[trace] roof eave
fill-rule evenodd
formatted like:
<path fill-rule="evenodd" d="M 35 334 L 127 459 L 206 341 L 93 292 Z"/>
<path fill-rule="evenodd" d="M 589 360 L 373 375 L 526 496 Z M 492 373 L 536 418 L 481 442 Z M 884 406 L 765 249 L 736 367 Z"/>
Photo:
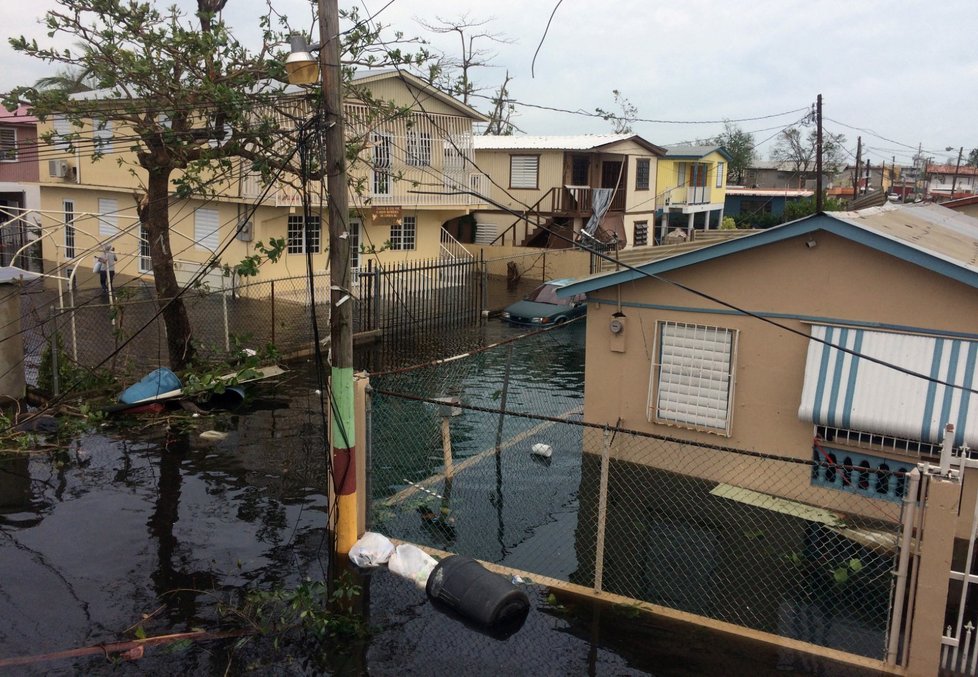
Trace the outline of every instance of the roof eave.
<path fill-rule="evenodd" d="M 972 287 L 978 288 L 978 272 L 942 257 L 910 246 L 896 239 L 859 226 L 843 218 L 824 213 L 814 215 L 760 232 L 708 246 L 689 252 L 662 259 L 629 269 L 590 277 L 558 290 L 557 296 L 568 296 L 595 291 L 622 284 L 650 275 L 657 275 L 720 258 L 732 254 L 787 240 L 818 231 L 824 231 L 888 254 L 898 259 L 918 265 Z"/>

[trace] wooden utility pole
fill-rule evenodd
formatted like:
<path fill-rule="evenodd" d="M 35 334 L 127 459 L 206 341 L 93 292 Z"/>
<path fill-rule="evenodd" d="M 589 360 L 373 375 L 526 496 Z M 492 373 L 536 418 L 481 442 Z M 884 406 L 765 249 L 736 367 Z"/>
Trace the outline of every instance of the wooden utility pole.
<path fill-rule="evenodd" d="M 330 372 L 332 479 L 337 502 L 335 534 L 335 550 L 338 555 L 346 555 L 357 539 L 356 452 L 352 326 L 351 262 L 348 223 L 349 216 L 344 123 L 342 113 L 339 12 L 337 0 L 318 0 L 320 39 L 321 48 L 319 54 L 325 129 L 324 133 L 328 197 L 330 294 Z"/>
<path fill-rule="evenodd" d="M 963 146 L 960 146 L 955 171 L 953 176 L 952 183 L 951 194 L 950 199 L 954 200 L 954 194 L 959 171 L 963 153 Z"/>
<path fill-rule="evenodd" d="M 822 110 L 822 95 L 818 93 L 816 107 L 816 127 L 817 131 L 816 146 L 816 213 L 822 213 L 824 204 L 823 191 L 823 173 L 822 169 L 823 165 L 823 147 Z"/>
<path fill-rule="evenodd" d="M 857 143 L 856 164 L 852 182 L 853 188 L 853 200 L 859 195 L 859 186 L 861 182 L 861 135 L 857 139 Z"/>

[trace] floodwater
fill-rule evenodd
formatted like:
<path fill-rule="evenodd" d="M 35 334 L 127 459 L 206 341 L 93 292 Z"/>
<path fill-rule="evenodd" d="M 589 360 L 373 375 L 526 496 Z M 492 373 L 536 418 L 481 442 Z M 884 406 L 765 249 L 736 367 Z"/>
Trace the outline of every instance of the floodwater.
<path fill-rule="evenodd" d="M 624 608 L 601 606 L 528 584 L 532 607 L 524 627 L 506 640 L 489 637 L 434 608 L 413 585 L 382 569 L 359 581 L 365 593 L 364 620 L 371 630 L 367 638 L 315 645 L 292 633 L 276 643 L 272 637 L 245 636 L 157 646 L 130 660 L 98 654 L 48 660 L 43 654 L 201 629 L 214 633 L 253 629 L 255 620 L 244 607 L 248 591 L 293 587 L 306 579 L 323 580 L 327 567 L 325 467 L 316 393 L 309 364 L 295 364 L 289 377 L 273 389 L 263 389 L 237 411 L 182 419 L 167 428 L 148 420 L 134 420 L 128 428 L 84 436 L 63 453 L 3 457 L 0 465 L 0 659 L 36 657 L 1 674 L 250 674 L 493 675 L 501 673 L 547 675 L 868 674 Z M 491 321 L 482 342 L 515 333 Z M 199 433 L 212 429 L 227 436 L 210 442 Z"/>

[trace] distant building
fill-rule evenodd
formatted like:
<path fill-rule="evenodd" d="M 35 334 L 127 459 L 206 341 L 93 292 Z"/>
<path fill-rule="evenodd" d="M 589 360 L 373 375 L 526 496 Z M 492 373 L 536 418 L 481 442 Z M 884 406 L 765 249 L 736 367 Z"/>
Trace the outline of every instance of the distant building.
<path fill-rule="evenodd" d="M 23 105 L 12 112 L 0 106 L 0 265 L 8 265 L 15 253 L 30 241 L 37 237 L 35 221 L 18 218 L 28 209 L 38 209 L 40 205 L 39 173 L 37 145 L 37 120 Z M 18 265 L 33 265 L 29 262 L 17 260 Z"/>
<path fill-rule="evenodd" d="M 726 192 L 724 214 L 733 217 L 743 227 L 765 227 L 774 225 L 774 221 L 780 222 L 787 204 L 809 198 L 814 195 L 814 191 L 794 189 L 765 189 L 736 186 L 728 186 Z"/>

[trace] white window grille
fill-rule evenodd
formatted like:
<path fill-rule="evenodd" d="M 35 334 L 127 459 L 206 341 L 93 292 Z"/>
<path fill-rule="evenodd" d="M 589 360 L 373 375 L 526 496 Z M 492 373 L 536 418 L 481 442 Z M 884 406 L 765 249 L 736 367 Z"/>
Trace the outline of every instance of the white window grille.
<path fill-rule="evenodd" d="M 215 252 L 218 248 L 220 240 L 219 235 L 220 226 L 218 210 L 212 209 L 196 209 L 194 217 L 194 231 L 195 249 Z"/>
<path fill-rule="evenodd" d="M 138 265 L 140 273 L 148 273 L 152 271 L 152 264 L 150 248 L 149 234 L 145 224 L 140 224 L 139 251 Z"/>
<path fill-rule="evenodd" d="M 683 425 L 688 427 L 726 434 L 730 434 L 734 381 L 733 374 L 737 334 L 734 330 L 675 322 L 660 322 L 658 328 L 657 363 L 653 363 L 650 390 L 650 420 Z"/>
<path fill-rule="evenodd" d="M 378 195 L 388 195 L 391 191 L 391 169 L 392 165 L 391 150 L 391 135 L 384 133 L 373 133 L 372 138 L 373 194 Z"/>
<path fill-rule="evenodd" d="M 99 234 L 100 238 L 107 238 L 115 236 L 118 232 L 117 224 L 118 220 L 118 201 L 114 199 L 98 198 L 98 208 L 99 214 L 98 218 L 99 224 Z"/>
<path fill-rule="evenodd" d="M 291 254 L 310 253 L 320 253 L 321 225 L 320 216 L 310 216 L 308 223 L 305 228 L 303 226 L 305 222 L 303 215 L 289 215 L 287 226 L 287 253 Z"/>
<path fill-rule="evenodd" d="M 408 165 L 415 166 L 430 166 L 431 162 L 432 141 L 430 133 L 426 132 L 418 132 L 413 130 L 407 132 L 407 154 L 406 161 Z"/>
<path fill-rule="evenodd" d="M 392 250 L 414 250 L 416 247 L 416 216 L 403 216 L 401 223 L 397 223 L 391 226 L 390 243 Z"/>
<path fill-rule="evenodd" d="M 351 281 L 356 281 L 359 272 L 360 264 L 360 236 L 361 224 L 359 219 L 350 219 L 348 222 L 348 238 L 350 250 Z"/>
<path fill-rule="evenodd" d="M 510 188 L 519 188 L 536 189 L 538 186 L 539 156 L 535 155 L 513 155 L 510 157 L 511 165 L 511 171 Z"/>
<path fill-rule="evenodd" d="M 17 140 L 16 129 L 7 127 L 9 128 L 0 128 L 0 161 L 5 162 L 16 162 L 18 159 Z"/>
<path fill-rule="evenodd" d="M 63 200 L 63 207 L 64 231 L 64 255 L 66 259 L 73 259 L 76 255 L 76 233 L 74 225 L 75 215 L 75 208 L 73 200 Z"/>

